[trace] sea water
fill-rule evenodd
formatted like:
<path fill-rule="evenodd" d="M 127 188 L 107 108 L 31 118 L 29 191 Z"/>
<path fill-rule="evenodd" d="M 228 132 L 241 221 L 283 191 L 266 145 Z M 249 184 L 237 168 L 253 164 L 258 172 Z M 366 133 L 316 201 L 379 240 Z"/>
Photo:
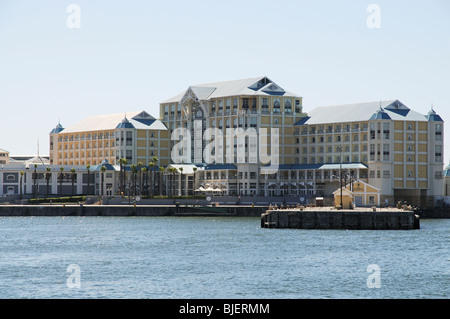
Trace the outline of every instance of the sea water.
<path fill-rule="evenodd" d="M 0 217 L 0 299 L 39 298 L 82 298 L 171 299 L 175 298 L 212 299 L 301 299 L 381 298 L 398 299 L 410 298 L 435 299 L 449 298 L 450 270 L 450 219 L 421 220 L 421 229 L 404 231 L 261 229 L 260 218 L 170 217 Z"/>

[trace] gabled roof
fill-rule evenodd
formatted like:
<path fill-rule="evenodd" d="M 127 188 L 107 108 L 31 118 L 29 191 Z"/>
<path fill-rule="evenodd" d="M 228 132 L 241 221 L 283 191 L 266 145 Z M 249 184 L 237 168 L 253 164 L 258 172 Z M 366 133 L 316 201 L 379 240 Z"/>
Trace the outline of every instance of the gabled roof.
<path fill-rule="evenodd" d="M 392 118 L 380 107 L 372 116 L 370 119 L 371 120 L 389 120 Z"/>
<path fill-rule="evenodd" d="M 384 119 L 400 120 L 423 121 L 427 121 L 426 116 L 411 110 L 398 100 L 389 100 L 385 101 L 381 101 L 360 103 L 318 107 L 307 113 L 310 118 L 306 121 L 302 120 L 295 124 L 297 125 L 309 125 L 335 123 L 368 121 L 372 119 Z"/>
<path fill-rule="evenodd" d="M 64 130 L 64 128 L 59 122 L 58 124 L 50 133 L 50 134 L 59 133 Z"/>
<path fill-rule="evenodd" d="M 435 112 L 433 108 L 432 108 L 429 113 L 428 113 L 426 117 L 428 120 L 429 121 L 439 122 L 443 122 L 442 118 Z"/>
<path fill-rule="evenodd" d="M 199 100 L 206 100 L 223 97 L 246 95 L 250 96 L 263 95 L 271 96 L 272 95 L 284 95 L 294 97 L 301 97 L 296 94 L 285 91 L 285 90 L 265 76 L 260 77 L 251 78 L 229 81 L 199 84 L 190 87 L 185 91 L 172 98 L 162 102 L 163 103 L 177 103 L 181 102 L 183 98 L 190 89 Z"/>
<path fill-rule="evenodd" d="M 68 133 L 88 131 L 111 130 L 118 128 L 134 128 L 139 129 L 162 130 L 167 130 L 167 128 L 161 121 L 156 119 L 146 112 L 144 111 L 137 111 L 135 112 L 127 112 L 126 115 L 123 113 L 97 115 L 91 116 L 74 125 L 71 126 L 63 131 L 64 133 Z"/>

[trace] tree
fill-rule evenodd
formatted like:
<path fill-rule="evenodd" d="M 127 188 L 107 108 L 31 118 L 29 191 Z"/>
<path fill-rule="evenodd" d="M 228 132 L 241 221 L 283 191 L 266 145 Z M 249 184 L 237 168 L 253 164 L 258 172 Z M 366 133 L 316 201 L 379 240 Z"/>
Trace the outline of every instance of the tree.
<path fill-rule="evenodd" d="M 74 187 L 76 175 L 76 171 L 73 167 L 70 171 L 71 171 L 71 175 L 72 189 L 72 196 L 76 195 L 75 194 L 75 189 Z"/>
<path fill-rule="evenodd" d="M 88 196 L 90 193 L 90 167 L 91 167 L 89 163 L 87 166 L 86 164 L 87 172 L 87 192 L 86 192 Z"/>
<path fill-rule="evenodd" d="M 180 174 L 180 188 L 179 193 L 182 197 L 184 188 L 183 181 L 183 167 L 181 167 L 179 168 Z"/>
<path fill-rule="evenodd" d="M 132 178 L 133 182 L 134 194 L 132 195 L 136 196 L 136 179 L 137 169 L 137 165 L 133 164 L 132 164 L 130 168 L 131 168 L 132 174 Z"/>
<path fill-rule="evenodd" d="M 170 181 L 171 180 L 170 185 L 172 189 L 171 196 L 175 196 L 175 185 L 176 187 L 175 179 L 175 175 L 178 171 L 177 168 L 173 167 L 169 167 L 168 169 L 169 177 Z"/>
<path fill-rule="evenodd" d="M 163 174 L 165 170 L 164 167 L 160 166 L 159 167 L 159 195 L 163 195 Z"/>
<path fill-rule="evenodd" d="M 126 166 L 128 163 L 127 159 L 121 158 L 119 160 L 120 167 L 119 186 L 119 193 L 122 194 L 125 192 L 125 180 L 126 170 Z"/>
<path fill-rule="evenodd" d="M 141 190 L 141 193 L 147 195 L 148 195 L 148 186 L 149 188 L 148 181 L 148 171 L 147 167 L 143 166 L 141 170 L 144 182 L 144 186 Z"/>
<path fill-rule="evenodd" d="M 22 170 L 20 173 L 20 184 L 19 188 L 20 187 L 19 191 L 20 195 L 20 199 L 22 199 L 23 195 L 23 179 L 24 173 Z"/>
<path fill-rule="evenodd" d="M 151 196 L 155 195 L 154 194 L 155 185 L 154 182 L 154 169 L 155 165 L 153 161 L 152 161 L 148 163 L 150 171 L 151 177 Z"/>
<path fill-rule="evenodd" d="M 139 185 L 140 189 L 139 190 L 139 194 L 142 195 L 142 188 L 143 190 L 142 183 L 142 170 L 143 164 L 142 162 L 138 162 L 137 167 L 139 178 Z"/>
<path fill-rule="evenodd" d="M 45 177 L 47 186 L 46 193 L 46 198 L 50 197 L 49 196 L 49 181 L 51 177 L 51 169 L 52 168 L 48 167 L 47 166 L 46 171 Z"/>
<path fill-rule="evenodd" d="M 194 167 L 193 170 L 194 173 L 192 174 L 194 175 L 193 178 L 193 190 L 192 190 L 195 195 L 196 181 L 196 175 L 197 167 Z"/>
<path fill-rule="evenodd" d="M 60 167 L 60 186 L 59 195 L 62 196 L 62 189 L 63 175 L 64 167 Z"/>
<path fill-rule="evenodd" d="M 104 196 L 104 176 L 106 169 L 106 167 L 105 166 L 101 166 L 100 170 L 101 172 L 101 196 Z"/>
<path fill-rule="evenodd" d="M 36 188 L 37 172 L 36 173 L 37 165 L 38 164 L 34 164 L 33 182 L 34 186 L 33 193 L 33 197 L 36 198 L 37 191 Z"/>

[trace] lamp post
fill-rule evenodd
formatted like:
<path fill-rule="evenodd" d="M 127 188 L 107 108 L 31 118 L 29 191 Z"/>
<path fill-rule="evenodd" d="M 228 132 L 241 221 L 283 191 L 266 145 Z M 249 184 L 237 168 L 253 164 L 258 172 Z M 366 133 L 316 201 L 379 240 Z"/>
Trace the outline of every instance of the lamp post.
<path fill-rule="evenodd" d="M 339 171 L 340 183 L 340 206 L 342 210 L 343 208 L 343 193 L 342 187 L 343 189 L 342 180 L 342 153 L 343 149 L 342 145 L 340 146 L 338 146 L 338 150 L 340 153 L 340 167 Z"/>

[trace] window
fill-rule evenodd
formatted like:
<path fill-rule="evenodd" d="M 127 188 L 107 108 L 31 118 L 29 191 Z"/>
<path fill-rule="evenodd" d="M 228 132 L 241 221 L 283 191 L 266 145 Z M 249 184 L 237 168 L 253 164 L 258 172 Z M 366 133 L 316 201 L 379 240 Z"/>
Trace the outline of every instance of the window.
<path fill-rule="evenodd" d="M 440 124 L 436 124 L 435 129 L 435 140 L 437 141 L 441 141 L 442 139 L 442 125 Z"/>
<path fill-rule="evenodd" d="M 273 112 L 276 113 L 280 113 L 280 109 L 281 103 L 280 105 L 280 100 L 279 98 L 275 98 L 273 104 Z"/>
<path fill-rule="evenodd" d="M 376 138 L 376 136 L 375 123 L 370 123 L 370 139 L 372 140 Z"/>
<path fill-rule="evenodd" d="M 442 162 L 442 146 L 438 145 L 436 145 L 435 150 L 435 162 L 438 163 Z"/>
<path fill-rule="evenodd" d="M 383 123 L 383 138 L 387 140 L 388 139 L 390 139 L 390 123 Z"/>
<path fill-rule="evenodd" d="M 262 112 L 266 112 L 267 113 L 269 108 L 268 99 L 269 98 L 262 98 Z"/>
<path fill-rule="evenodd" d="M 286 99 L 285 102 L 285 113 L 289 113 L 288 114 L 292 113 L 291 99 L 290 101 L 290 99 Z"/>
<path fill-rule="evenodd" d="M 375 196 L 369 196 L 369 205 L 375 205 Z"/>
<path fill-rule="evenodd" d="M 249 107 L 249 99 L 247 98 L 243 98 L 243 102 L 242 107 L 244 109 L 248 109 Z"/>
<path fill-rule="evenodd" d="M 126 145 L 128 146 L 132 146 L 132 133 L 134 132 L 130 131 L 127 131 L 126 134 Z"/>
<path fill-rule="evenodd" d="M 370 144 L 370 161 L 375 161 L 375 144 Z"/>
<path fill-rule="evenodd" d="M 132 161 L 132 150 L 126 150 L 126 158 L 128 161 Z"/>
<path fill-rule="evenodd" d="M 295 100 L 295 111 L 296 113 L 300 113 L 302 112 L 302 108 L 300 104 L 300 100 Z"/>
<path fill-rule="evenodd" d="M 383 178 L 390 178 L 390 171 L 388 170 L 384 170 L 383 173 Z"/>
<path fill-rule="evenodd" d="M 375 178 L 375 171 L 371 170 L 369 173 L 369 178 Z"/>
<path fill-rule="evenodd" d="M 388 144 L 383 144 L 383 161 L 389 161 L 390 159 L 390 145 Z"/>

